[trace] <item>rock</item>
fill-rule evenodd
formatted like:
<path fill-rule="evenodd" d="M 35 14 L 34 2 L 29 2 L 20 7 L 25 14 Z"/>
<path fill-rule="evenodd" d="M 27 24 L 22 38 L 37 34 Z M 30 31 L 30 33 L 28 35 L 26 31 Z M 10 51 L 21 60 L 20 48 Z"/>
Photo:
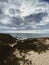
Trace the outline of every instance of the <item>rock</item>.
<path fill-rule="evenodd" d="M 16 41 L 16 39 L 10 35 L 8 34 L 0 34 L 0 42 L 9 43 L 15 43 Z"/>

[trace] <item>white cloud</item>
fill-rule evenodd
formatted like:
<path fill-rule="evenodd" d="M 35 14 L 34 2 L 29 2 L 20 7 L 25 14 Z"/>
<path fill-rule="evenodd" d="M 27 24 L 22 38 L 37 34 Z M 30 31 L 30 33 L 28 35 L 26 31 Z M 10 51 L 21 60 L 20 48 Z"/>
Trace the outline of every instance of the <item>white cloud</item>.
<path fill-rule="evenodd" d="M 2 29 L 14 29 L 16 31 L 15 32 L 17 32 L 16 29 L 19 30 L 17 29 L 23 30 L 21 29 L 26 29 L 28 27 L 32 27 L 30 28 L 35 29 L 37 28 L 37 31 L 35 31 L 33 30 L 32 33 L 36 33 L 34 32 L 39 33 L 41 32 L 42 33 L 44 32 L 48 32 L 44 30 L 43 31 L 43 32 L 42 31 L 42 30 L 39 30 L 38 29 L 38 25 L 39 27 L 42 26 L 46 26 L 48 23 L 49 25 L 49 4 L 45 2 L 39 2 L 39 0 L 8 0 L 8 2 L 7 3 L 3 2 L 0 2 L 0 6 L 2 9 L 3 13 L 0 17 L 0 23 L 1 23 L 6 26 L 3 26 Z M 48 15 L 44 16 L 41 21 L 37 23 L 34 21 L 30 22 L 32 21 L 27 22 L 29 21 L 25 21 L 24 17 L 28 16 L 32 14 L 33 15 L 38 14 L 39 13 L 47 13 Z M 13 23 L 14 21 L 14 19 L 12 23 L 11 19 L 12 17 L 19 18 L 23 19 L 20 21 L 22 23 L 18 24 L 20 23 L 17 24 L 17 22 Z M 11 28 L 9 25 L 13 26 Z M 13 32 L 15 31 L 12 31 L 11 31 L 12 33 Z M 20 33 L 23 32 L 22 30 Z M 1 27 L 0 25 L 0 30 L 1 28 Z M 32 31 L 28 32 L 31 33 L 31 32 Z M 10 31 L 8 30 L 9 32 L 11 32 Z M 6 25 L 8 25 L 7 27 Z M 26 32 L 27 32 L 27 31 L 26 30 Z"/>
<path fill-rule="evenodd" d="M 3 24 L 9 24 L 10 22 L 9 23 L 7 19 L 2 19 L 1 22 Z"/>

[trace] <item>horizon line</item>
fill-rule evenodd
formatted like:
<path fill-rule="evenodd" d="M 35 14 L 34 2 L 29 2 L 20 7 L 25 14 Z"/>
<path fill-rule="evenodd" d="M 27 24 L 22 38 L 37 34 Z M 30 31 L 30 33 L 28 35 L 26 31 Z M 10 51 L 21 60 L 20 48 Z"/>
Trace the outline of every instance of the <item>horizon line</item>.
<path fill-rule="evenodd" d="M 49 30 L 22 30 L 24 31 L 20 30 L 22 31 L 18 30 L 20 31 L 12 30 L 10 31 L 8 30 L 4 31 L 0 31 L 0 33 L 34 33 L 32 34 L 36 33 L 34 34 L 40 34 L 41 32 L 41 34 L 45 33 L 49 33 Z"/>

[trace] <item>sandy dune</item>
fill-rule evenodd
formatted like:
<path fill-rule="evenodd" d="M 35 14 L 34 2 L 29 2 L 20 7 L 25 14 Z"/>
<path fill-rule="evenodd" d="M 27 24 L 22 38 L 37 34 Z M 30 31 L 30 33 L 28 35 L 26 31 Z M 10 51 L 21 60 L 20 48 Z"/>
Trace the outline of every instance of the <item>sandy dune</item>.
<path fill-rule="evenodd" d="M 1 55 L 0 55 L 0 58 L 2 56 L 3 57 L 4 56 L 5 59 L 2 61 L 2 58 L 0 62 L 1 65 L 49 65 L 49 38 L 32 38 L 32 39 L 24 39 L 24 40 L 16 39 L 16 38 L 11 37 L 10 35 L 7 35 L 7 34 L 4 35 L 4 34 L 1 35 L 0 33 L 0 47 L 1 49 L 0 49 L 0 53 Z M 11 51 L 12 49 L 14 50 L 12 52 L 8 53 L 8 51 L 6 51 L 6 46 L 8 46 L 7 50 L 9 50 L 10 52 L 9 47 L 11 46 Z M 5 56 L 3 55 L 6 54 L 7 56 L 8 56 L 8 58 L 7 57 L 5 58 Z M 4 54 L 1 54 L 1 50 Z M 1 45 L 3 45 L 2 48 L 1 48 Z M 9 54 L 9 55 L 7 55 L 7 54 Z M 4 51 L 5 51 L 5 54 Z M 7 43 L 9 43 L 7 44 Z M 3 47 L 4 46 L 4 48 Z M 8 45 L 9 44 L 9 45 Z M 6 52 L 7 52 L 7 53 Z M 10 55 L 11 54 L 11 55 Z M 6 59 L 7 58 L 7 59 Z M 1 61 L 2 61 L 2 62 Z"/>
<path fill-rule="evenodd" d="M 27 52 L 25 55 L 23 52 L 21 56 L 18 50 L 17 50 L 13 53 L 17 56 L 15 57 L 22 58 L 22 56 L 25 56 L 25 60 L 28 61 L 24 63 L 22 60 L 19 61 L 20 65 L 49 65 L 49 50 L 46 50 L 46 52 L 43 52 L 39 54 L 39 53 L 32 51 Z M 49 44 L 49 39 L 46 39 L 46 40 L 45 44 Z"/>

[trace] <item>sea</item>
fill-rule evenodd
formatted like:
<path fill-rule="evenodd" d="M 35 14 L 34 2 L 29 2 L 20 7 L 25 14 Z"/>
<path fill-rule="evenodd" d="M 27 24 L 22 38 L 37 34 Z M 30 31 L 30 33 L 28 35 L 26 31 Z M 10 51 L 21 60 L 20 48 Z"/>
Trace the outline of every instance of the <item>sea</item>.
<path fill-rule="evenodd" d="M 40 33 L 42 34 L 38 33 L 40 34 L 28 33 L 10 33 L 10 35 L 16 38 L 24 39 L 31 38 L 38 38 L 45 37 L 49 37 L 49 36 L 48 32 L 47 34 L 42 33 L 44 34 Z"/>

